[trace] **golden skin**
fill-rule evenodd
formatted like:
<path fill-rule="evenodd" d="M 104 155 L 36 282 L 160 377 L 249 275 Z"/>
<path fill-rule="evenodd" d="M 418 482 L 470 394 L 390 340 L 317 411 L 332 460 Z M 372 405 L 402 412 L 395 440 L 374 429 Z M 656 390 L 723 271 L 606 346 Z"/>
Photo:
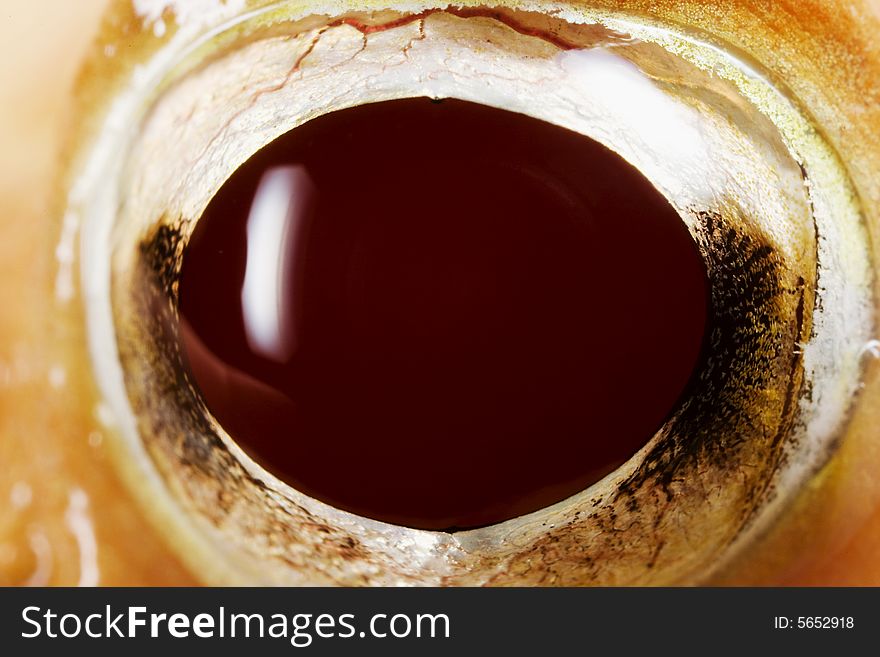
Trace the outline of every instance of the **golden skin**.
<path fill-rule="evenodd" d="M 143 518 L 110 467 L 98 424 L 82 392 L 87 384 L 78 382 L 71 368 L 51 370 L 65 360 L 52 337 L 52 301 L 57 262 L 52 252 L 59 233 L 48 198 L 57 170 L 58 152 L 66 131 L 72 82 L 106 4 L 105 0 L 52 1 L 53 10 L 25 0 L 3 0 L 0 46 L 7 65 L 1 67 L 3 101 L 0 105 L 0 139 L 4 145 L 0 161 L 2 236 L 0 245 L 0 392 L 0 585 L 39 583 L 75 586 L 90 566 L 82 563 L 81 551 L 90 552 L 71 526 L 90 528 L 69 518 L 85 495 L 89 506 L 78 515 L 93 528 L 97 547 L 98 583 L 108 585 L 183 585 L 195 582 Z"/>
<path fill-rule="evenodd" d="M 195 582 L 144 517 L 115 474 L 92 402 L 93 388 L 84 351 L 81 320 L 59 321 L 53 293 L 59 264 L 54 251 L 61 228 L 60 213 L 52 201 L 62 143 L 70 132 L 71 91 L 79 64 L 96 30 L 106 0 L 53 1 L 53 10 L 22 0 L 3 0 L 0 46 L 9 65 L 0 70 L 0 139 L 5 146 L 0 153 L 0 231 L 0 465 L 0 585 L 36 584 L 171 585 Z M 880 392 L 876 362 L 872 364 L 863 399 L 839 453 L 767 540 L 748 553 L 719 582 L 727 584 L 880 585 L 880 457 Z M 867 43 L 871 20 L 880 24 L 880 1 L 865 6 L 855 19 L 843 5 L 818 10 L 793 1 L 779 5 L 778 20 L 810 31 L 824 16 L 828 27 L 824 38 L 843 48 L 856 50 L 860 75 L 851 75 L 853 93 L 872 94 L 880 88 L 878 44 Z M 658 14 L 706 21 L 704 10 L 682 11 L 669 2 L 660 2 Z M 726 2 L 716 21 L 721 33 L 735 31 L 736 14 Z M 856 132 L 880 125 L 877 112 L 858 114 Z M 876 169 L 877 161 L 862 157 L 859 166 Z M 861 190 L 876 205 L 877 188 Z M 845 153 L 847 134 L 836 136 Z M 812 20 L 790 21 L 792 13 Z M 834 52 L 825 42 L 822 53 Z"/>

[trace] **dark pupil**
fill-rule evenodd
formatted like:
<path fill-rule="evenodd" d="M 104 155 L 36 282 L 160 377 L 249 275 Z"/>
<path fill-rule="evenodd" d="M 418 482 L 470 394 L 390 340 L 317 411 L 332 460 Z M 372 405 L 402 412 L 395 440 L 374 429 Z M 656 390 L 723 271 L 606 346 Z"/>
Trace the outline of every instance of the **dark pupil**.
<path fill-rule="evenodd" d="M 199 222 L 185 255 L 180 290 L 181 335 L 191 374 L 215 418 L 254 459 L 297 489 L 342 509 L 394 523 L 430 529 L 468 528 L 502 521 L 560 501 L 594 483 L 634 454 L 662 424 L 683 392 L 700 355 L 707 310 L 707 285 L 703 263 L 679 215 L 639 172 L 597 142 L 539 120 L 467 102 L 412 99 L 361 106 L 324 115 L 288 133 L 252 157 L 221 188 Z"/>

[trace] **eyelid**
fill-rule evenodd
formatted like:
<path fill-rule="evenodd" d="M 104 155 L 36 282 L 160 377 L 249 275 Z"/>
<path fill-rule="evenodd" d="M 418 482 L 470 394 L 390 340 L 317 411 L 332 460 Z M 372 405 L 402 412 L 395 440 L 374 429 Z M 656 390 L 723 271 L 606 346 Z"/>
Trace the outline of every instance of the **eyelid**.
<path fill-rule="evenodd" d="M 189 189 L 199 189 L 199 193 L 193 197 L 179 201 L 167 207 L 154 206 L 148 211 L 144 211 L 138 227 L 141 233 L 147 233 L 151 222 L 155 222 L 157 217 L 164 216 L 172 218 L 166 224 L 172 227 L 168 235 L 172 236 L 171 243 L 164 246 L 171 249 L 171 254 L 178 254 L 185 240 L 186 226 L 174 223 L 181 216 L 191 220 L 198 216 L 199 208 L 203 207 L 213 190 L 228 172 L 266 141 L 266 136 L 256 138 L 252 135 L 244 135 L 245 143 L 238 142 L 230 148 L 222 149 L 222 155 L 230 158 L 222 163 L 226 172 L 218 172 L 214 166 L 220 157 L 210 158 L 205 162 L 212 165 L 211 170 L 197 170 L 192 173 L 190 180 L 196 181 L 194 185 L 183 185 Z M 870 337 L 867 305 L 858 296 L 866 291 L 870 276 L 863 271 L 859 272 L 859 267 L 867 270 L 866 260 L 868 255 L 859 251 L 864 240 L 859 231 L 851 226 L 844 242 L 853 246 L 852 257 L 847 259 L 847 266 L 853 267 L 844 278 L 855 285 L 841 287 L 854 294 L 852 306 L 854 314 L 847 314 L 848 322 L 861 314 L 864 318 L 861 325 L 854 321 L 853 338 L 847 342 L 846 363 L 854 371 L 858 369 L 857 361 L 852 358 L 856 344 L 861 344 Z M 778 111 L 778 107 L 766 104 L 774 102 L 772 95 L 753 94 L 755 86 L 767 83 L 759 77 L 752 79 L 747 75 L 752 72 L 748 67 L 737 68 L 737 61 L 723 57 L 712 65 L 717 66 L 716 73 L 721 70 L 721 77 L 728 76 L 740 85 L 740 91 L 752 92 L 751 100 L 769 114 Z M 811 186 L 810 190 L 814 195 L 817 187 L 829 190 L 843 190 L 845 197 L 848 183 L 846 177 L 836 178 L 840 173 L 835 173 L 836 164 L 832 156 L 830 168 L 825 173 L 830 172 L 830 177 L 824 183 L 815 177 L 821 178 L 823 164 L 829 151 L 822 151 L 821 155 L 815 155 L 815 161 L 819 166 L 810 165 L 801 170 L 790 170 L 800 175 L 801 171 L 807 172 Z M 674 36 L 665 33 L 660 41 L 667 47 L 686 58 L 690 55 L 698 66 L 708 66 L 713 52 L 712 47 L 700 50 L 698 42 L 688 38 L 683 38 L 677 41 Z M 808 294 L 813 293 L 809 285 L 797 284 L 797 273 L 789 269 L 795 267 L 794 260 L 795 256 L 807 257 L 808 249 L 799 237 L 788 243 L 788 251 L 781 260 L 782 268 L 788 277 L 790 290 Z M 682 209 L 691 222 L 695 230 L 704 230 L 707 238 L 715 239 L 714 232 L 721 229 L 711 213 L 702 215 L 696 208 L 682 205 Z M 786 114 L 787 119 L 793 117 L 794 123 L 787 126 L 795 126 L 793 133 L 787 136 L 790 143 L 802 138 L 802 142 L 795 144 L 794 148 L 822 148 L 822 144 L 815 141 L 814 137 L 809 131 L 803 132 L 804 124 L 798 123 L 796 107 L 794 114 Z M 141 197 L 135 193 L 127 196 L 127 203 L 137 206 L 142 202 L 149 203 L 149 195 L 143 192 L 150 187 L 147 178 L 151 175 L 142 166 L 138 171 L 143 172 L 144 181 L 140 188 Z M 773 247 L 778 249 L 784 245 L 793 232 L 798 235 L 798 229 L 793 231 L 783 230 L 773 234 Z M 739 235 L 739 248 L 756 242 L 754 233 L 746 236 Z M 852 206 L 849 200 L 826 200 L 825 202 L 836 208 Z M 480 545 L 481 539 L 474 537 L 462 539 L 461 544 L 471 547 Z M 815 460 L 806 469 L 817 467 L 826 456 L 825 452 L 813 455 Z M 629 30 L 637 32 L 638 23 L 625 23 L 620 19 L 614 24 L 619 27 L 626 25 Z M 528 543 L 529 539 L 523 538 L 523 533 L 510 532 L 514 542 Z M 121 254 L 116 266 L 124 268 L 126 258 L 132 258 L 131 254 Z M 431 549 L 446 549 L 442 541 L 437 541 Z M 652 28 L 648 26 L 642 26 L 643 36 L 649 35 Z M 140 156 L 145 157 L 150 151 L 146 146 Z M 284 59 L 289 67 L 290 58 L 279 58 L 279 65 Z M 153 188 L 161 189 L 164 187 L 153 182 Z M 671 195 L 672 182 L 665 191 Z M 155 241 L 144 240 L 144 244 L 153 245 Z M 163 140 L 158 139 L 151 145 L 154 147 Z M 142 140 L 149 128 L 140 134 Z M 809 308 L 809 301 L 804 301 L 804 307 Z M 525 527 L 524 532 L 531 531 L 531 527 Z M 818 203 L 819 211 L 822 211 L 822 203 Z M 817 198 L 813 195 L 811 199 L 815 203 Z M 832 258 L 827 252 L 824 257 Z M 858 224 L 858 217 L 852 221 Z M 352 45 L 358 40 L 353 38 Z M 305 49 L 313 43 L 309 42 Z M 615 44 L 615 50 L 620 47 Z M 158 172 L 159 177 L 164 172 Z M 174 229 L 178 231 L 175 237 Z M 306 52 L 301 48 L 300 53 Z M 155 237 L 155 233 L 148 236 Z"/>

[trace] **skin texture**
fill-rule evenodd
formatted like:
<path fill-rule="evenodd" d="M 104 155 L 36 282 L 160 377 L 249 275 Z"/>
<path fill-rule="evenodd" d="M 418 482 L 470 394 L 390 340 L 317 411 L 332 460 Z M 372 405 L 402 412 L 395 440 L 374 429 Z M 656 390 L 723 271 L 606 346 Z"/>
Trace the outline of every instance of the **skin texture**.
<path fill-rule="evenodd" d="M 67 130 L 70 89 L 83 54 L 93 35 L 105 4 L 102 0 L 82 0 L 72 4 L 53 0 L 53 12 L 21 0 L 3 0 L 0 22 L 3 57 L 17 65 L 0 67 L 2 98 L 0 105 L 0 139 L 4 145 L 0 165 L 0 299 L 0 409 L 0 505 L 0 585 L 41 584 L 170 585 L 194 582 L 139 513 L 109 465 L 99 426 L 83 397 L 89 383 L 77 379 L 64 357 L 54 345 L 50 302 L 57 264 L 52 252 L 57 233 L 48 198 L 57 167 L 59 146 Z"/>
<path fill-rule="evenodd" d="M 0 50 L 8 64 L 0 70 L 0 235 L 0 464 L 0 585 L 42 584 L 185 585 L 195 582 L 138 509 L 112 469 L 95 410 L 91 404 L 92 386 L 82 354 L 71 354 L 63 345 L 83 342 L 81 322 L 55 323 L 52 298 L 59 261 L 53 252 L 59 234 L 58 209 L 50 202 L 62 145 L 69 130 L 71 88 L 106 1 L 83 0 L 73 3 L 51 0 L 52 10 L 24 0 L 2 0 L 0 19 Z M 875 444 L 877 420 L 877 367 L 855 421 L 855 433 L 842 445 L 841 452 L 767 539 L 718 580 L 722 584 L 880 585 L 880 518 L 878 470 L 880 451 Z M 843 48 L 854 47 L 839 36 L 847 29 L 865 29 L 865 21 L 880 21 L 880 3 L 874 3 L 849 27 L 845 10 L 826 6 L 822 17 Z M 870 48 L 873 57 L 858 62 L 865 75 L 857 76 L 861 94 L 877 93 L 880 57 Z M 728 31 L 735 22 L 729 11 L 718 22 Z M 808 31 L 824 21 L 812 20 L 797 27 Z M 845 149 L 847 135 L 832 135 Z M 659 2 L 661 16 L 670 3 Z"/>

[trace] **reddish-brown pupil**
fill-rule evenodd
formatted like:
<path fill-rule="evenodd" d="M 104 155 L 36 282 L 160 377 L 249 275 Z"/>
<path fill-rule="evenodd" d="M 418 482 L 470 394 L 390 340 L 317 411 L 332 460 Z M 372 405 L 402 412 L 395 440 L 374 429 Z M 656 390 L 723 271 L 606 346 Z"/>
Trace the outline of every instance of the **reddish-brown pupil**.
<path fill-rule="evenodd" d="M 419 528 L 448 529 L 486 525 L 531 512 L 578 492 L 618 467 L 644 445 L 674 408 L 699 360 L 707 314 L 707 285 L 704 265 L 679 215 L 637 170 L 595 141 L 530 117 L 465 102 L 410 99 L 362 106 L 321 116 L 286 134 L 253 156 L 219 190 L 200 220 L 185 253 L 179 291 L 181 337 L 189 371 L 214 417 L 256 461 L 296 488 L 330 504 L 369 517 Z"/>

